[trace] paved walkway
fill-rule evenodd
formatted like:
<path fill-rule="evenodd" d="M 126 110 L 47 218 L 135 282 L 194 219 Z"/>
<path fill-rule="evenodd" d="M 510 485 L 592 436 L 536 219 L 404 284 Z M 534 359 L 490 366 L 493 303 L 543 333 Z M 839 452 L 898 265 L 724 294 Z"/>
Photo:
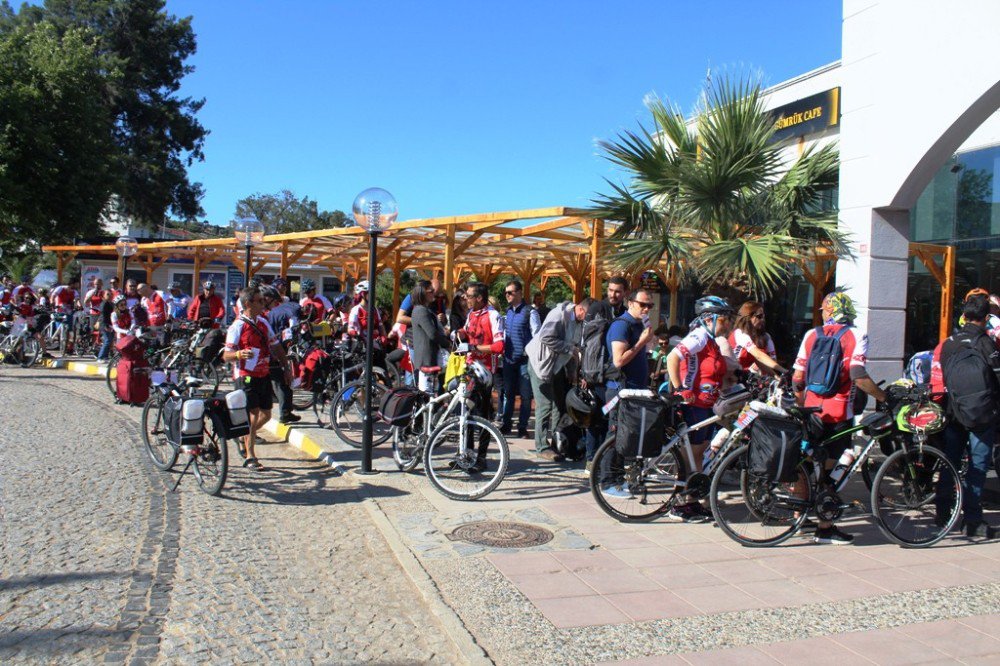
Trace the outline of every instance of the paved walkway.
<path fill-rule="evenodd" d="M 479 502 L 453 502 L 437 493 L 421 473 L 403 474 L 395 470 L 389 442 L 375 448 L 376 486 L 399 489 L 399 495 L 376 500 L 395 529 L 493 659 L 503 663 L 689 663 L 746 661 L 750 663 L 800 662 L 805 654 L 819 662 L 865 658 L 881 664 L 1000 658 L 992 614 L 1000 609 L 1000 542 L 975 544 L 958 535 L 929 550 L 902 549 L 886 541 L 867 514 L 840 523 L 858 537 L 853 547 L 819 546 L 802 537 L 772 549 L 743 549 L 713 526 L 664 523 L 622 524 L 603 514 L 594 501 L 580 466 L 534 461 L 531 441 L 513 439 L 511 472 L 497 491 Z M 545 545 L 523 550 L 487 548 L 452 540 L 448 535 L 461 524 L 485 519 L 521 521 L 550 530 L 555 536 Z M 305 422 L 298 429 L 349 468 L 359 466 L 360 452 L 343 444 L 333 432 Z"/>

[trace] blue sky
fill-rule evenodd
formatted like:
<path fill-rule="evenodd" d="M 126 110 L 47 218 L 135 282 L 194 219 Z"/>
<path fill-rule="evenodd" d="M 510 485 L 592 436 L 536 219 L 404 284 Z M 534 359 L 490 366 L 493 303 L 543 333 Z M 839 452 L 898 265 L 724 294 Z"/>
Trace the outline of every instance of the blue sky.
<path fill-rule="evenodd" d="M 197 70 L 185 79 L 181 94 L 208 99 L 198 118 L 212 132 L 205 143 L 205 161 L 191 168 L 191 178 L 204 184 L 207 220 L 227 225 L 240 197 L 288 189 L 318 201 L 320 208 L 349 210 L 355 194 L 372 185 L 386 188 L 398 199 L 401 219 L 563 205 L 583 206 L 617 174 L 599 154 L 594 143 L 648 120 L 642 100 L 652 92 L 690 110 L 697 98 L 707 70 L 759 71 L 770 85 L 840 58 L 841 4 L 838 0 L 788 2 L 720 0 L 656 1 L 357 2 L 313 0 L 167 0 L 167 11 L 179 16 L 193 15 L 199 52 L 189 61 Z"/>

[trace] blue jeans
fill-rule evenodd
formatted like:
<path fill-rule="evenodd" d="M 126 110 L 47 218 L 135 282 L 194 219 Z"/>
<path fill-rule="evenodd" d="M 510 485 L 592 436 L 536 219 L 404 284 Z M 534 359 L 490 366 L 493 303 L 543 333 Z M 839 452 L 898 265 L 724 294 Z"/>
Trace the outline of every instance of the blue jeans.
<path fill-rule="evenodd" d="M 114 334 L 113 330 L 110 329 L 102 331 L 102 345 L 96 357 L 99 360 L 105 360 L 108 356 L 113 342 Z"/>
<path fill-rule="evenodd" d="M 518 432 L 526 432 L 531 412 L 531 402 L 533 395 L 528 370 L 527 359 L 516 362 L 505 359 L 502 369 L 503 383 L 503 419 L 502 424 L 504 428 L 510 428 L 512 424 L 515 397 L 519 395 L 521 399 L 519 410 L 519 419 Z"/>
<path fill-rule="evenodd" d="M 996 435 L 996 427 L 992 426 L 976 431 L 970 431 L 955 422 L 949 422 L 943 434 L 944 452 L 956 468 L 960 468 L 962 455 L 968 450 L 969 456 L 969 466 L 963 482 L 963 504 L 962 508 L 965 524 L 974 526 L 980 524 L 983 520 L 981 497 Z M 947 501 L 948 489 L 952 481 L 949 474 L 944 473 L 939 480 L 938 496 Z"/>

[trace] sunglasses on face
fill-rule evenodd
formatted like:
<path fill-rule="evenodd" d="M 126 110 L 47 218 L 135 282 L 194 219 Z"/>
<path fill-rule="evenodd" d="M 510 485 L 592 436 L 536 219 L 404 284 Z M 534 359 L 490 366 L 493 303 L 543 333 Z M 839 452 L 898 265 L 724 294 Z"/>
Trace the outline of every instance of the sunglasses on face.
<path fill-rule="evenodd" d="M 654 304 L 650 302 L 646 302 L 633 299 L 632 302 L 637 304 L 643 309 L 651 309 Z"/>
<path fill-rule="evenodd" d="M 512 296 L 510 295 L 514 295 L 518 293 L 516 290 L 506 290 L 505 293 L 505 295 Z"/>

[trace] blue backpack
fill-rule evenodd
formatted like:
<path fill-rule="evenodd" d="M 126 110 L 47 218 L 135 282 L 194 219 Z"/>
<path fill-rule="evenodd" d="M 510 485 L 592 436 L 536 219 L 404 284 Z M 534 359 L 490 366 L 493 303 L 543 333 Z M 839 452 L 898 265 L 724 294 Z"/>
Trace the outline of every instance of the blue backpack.
<path fill-rule="evenodd" d="M 806 370 L 806 390 L 813 393 L 822 398 L 829 398 L 836 395 L 840 387 L 840 377 L 843 359 L 843 349 L 840 343 L 841 338 L 851 327 L 845 325 L 833 335 L 826 335 L 822 326 L 815 329 L 816 339 L 809 355 Z"/>
<path fill-rule="evenodd" d="M 924 350 L 916 353 L 912 356 L 907 365 L 904 376 L 917 384 L 926 384 L 930 382 L 932 359 L 933 361 L 933 350 Z"/>

